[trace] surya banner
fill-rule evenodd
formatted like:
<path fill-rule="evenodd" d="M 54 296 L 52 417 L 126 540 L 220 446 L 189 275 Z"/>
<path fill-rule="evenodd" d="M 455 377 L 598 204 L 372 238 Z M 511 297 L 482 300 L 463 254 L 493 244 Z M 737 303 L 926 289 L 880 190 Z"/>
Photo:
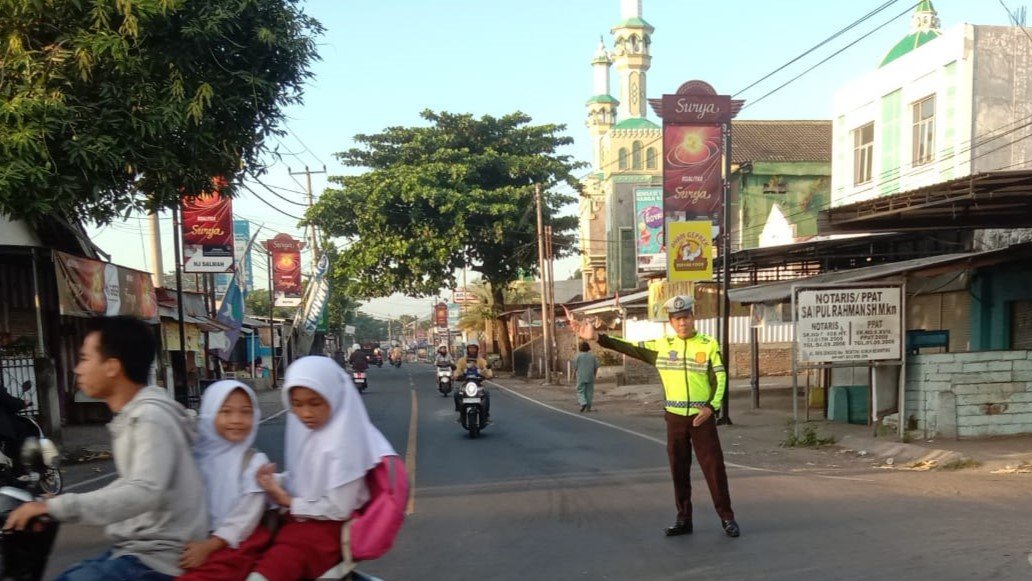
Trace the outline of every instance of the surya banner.
<path fill-rule="evenodd" d="M 54 251 L 55 265 L 60 311 L 62 315 L 83 317 L 128 315 L 151 321 L 157 321 L 157 302 L 150 273 L 130 269 L 112 264 Z"/>
<path fill-rule="evenodd" d="M 668 250 L 668 273 L 667 278 L 670 282 L 711 280 L 713 275 L 712 223 L 707 220 L 680 222 L 667 222 L 667 230 L 669 239 Z"/>
<path fill-rule="evenodd" d="M 678 124 L 664 123 L 663 130 L 664 157 L 663 176 L 663 211 L 668 220 L 680 221 L 698 219 L 707 219 L 719 224 L 723 190 L 722 173 L 722 153 L 723 149 L 722 126 L 714 124 Z"/>
<path fill-rule="evenodd" d="M 637 270 L 640 273 L 665 271 L 665 252 L 663 202 L 662 189 L 658 188 L 636 188 L 635 193 L 635 219 Z"/>
<path fill-rule="evenodd" d="M 224 181 L 216 178 L 212 192 L 194 197 L 184 198 L 181 203 L 184 272 L 203 273 L 220 273 L 232 271 L 234 260 L 234 240 L 232 206 L 231 200 L 222 196 L 219 191 Z"/>
<path fill-rule="evenodd" d="M 286 234 L 277 234 L 274 238 L 266 242 L 266 246 L 271 254 L 271 260 L 274 297 L 274 304 L 278 307 L 298 307 L 302 301 L 301 268 L 301 246 L 299 241 Z"/>

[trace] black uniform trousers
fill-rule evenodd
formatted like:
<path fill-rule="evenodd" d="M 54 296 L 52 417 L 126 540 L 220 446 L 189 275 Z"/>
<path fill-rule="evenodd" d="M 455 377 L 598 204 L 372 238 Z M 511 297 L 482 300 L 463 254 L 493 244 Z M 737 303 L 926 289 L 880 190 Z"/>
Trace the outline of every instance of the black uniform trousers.
<path fill-rule="evenodd" d="M 682 416 L 665 411 L 665 417 L 667 428 L 667 450 L 673 480 L 678 522 L 692 522 L 692 512 L 690 472 L 692 461 L 692 447 L 694 449 L 704 476 L 707 482 L 716 511 L 720 519 L 724 521 L 733 519 L 734 515 L 731 506 L 726 469 L 717 431 L 715 416 L 712 416 L 700 426 L 696 427 L 692 425 L 695 416 Z"/>

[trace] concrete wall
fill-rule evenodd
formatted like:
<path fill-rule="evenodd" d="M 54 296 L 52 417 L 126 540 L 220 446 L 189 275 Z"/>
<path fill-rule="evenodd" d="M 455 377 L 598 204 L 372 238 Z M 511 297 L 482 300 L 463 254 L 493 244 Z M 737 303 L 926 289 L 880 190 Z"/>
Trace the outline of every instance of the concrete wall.
<path fill-rule="evenodd" d="M 1032 45 L 1022 28 L 1006 26 L 974 26 L 973 113 L 975 139 L 972 154 L 972 173 L 1023 168 L 1025 162 L 1032 159 L 1032 144 L 1028 138 L 1032 135 L 1032 128 L 1026 124 L 1032 113 Z"/>
<path fill-rule="evenodd" d="M 962 438 L 1024 434 L 1032 433 L 1032 351 L 985 351 L 983 352 L 916 355 L 908 357 L 906 375 L 906 418 L 916 423 L 916 428 L 928 437 L 949 437 Z"/>

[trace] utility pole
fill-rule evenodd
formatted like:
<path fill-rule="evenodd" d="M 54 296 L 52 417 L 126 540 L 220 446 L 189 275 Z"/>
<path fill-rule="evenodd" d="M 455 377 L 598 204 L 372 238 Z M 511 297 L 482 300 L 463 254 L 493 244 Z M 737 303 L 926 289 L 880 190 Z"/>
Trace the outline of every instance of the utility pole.
<path fill-rule="evenodd" d="M 547 284 L 548 314 L 548 321 L 549 335 L 552 342 L 552 350 L 551 355 L 553 359 L 549 363 L 551 371 L 555 371 L 557 363 L 557 355 L 556 351 L 558 347 L 556 339 L 555 320 L 555 295 L 554 272 L 553 232 L 551 225 L 545 225 L 545 237 Z"/>
<path fill-rule="evenodd" d="M 272 256 L 272 251 L 271 247 L 267 247 L 267 267 L 269 275 L 268 282 L 269 306 L 270 356 L 271 376 L 273 389 L 277 388 L 277 373 L 276 364 L 275 341 L 274 308 L 274 294 L 273 279 Z"/>
<path fill-rule="evenodd" d="M 720 230 L 722 245 L 720 253 L 722 268 L 722 298 L 721 339 L 721 348 L 726 376 L 731 378 L 730 327 L 730 316 L 731 302 L 729 296 L 731 278 L 730 274 L 731 260 L 731 240 L 730 229 L 731 219 L 730 215 L 731 209 L 730 197 L 731 193 L 731 163 L 732 141 L 732 126 L 729 119 L 722 128 L 724 140 L 724 168 L 722 222 Z M 729 406 L 729 390 L 725 389 L 720 416 L 717 421 L 718 425 L 732 425 Z"/>
<path fill-rule="evenodd" d="M 179 205 L 178 201 L 172 208 L 173 220 L 173 234 L 175 265 L 175 273 L 177 305 L 179 344 L 179 358 L 182 368 L 182 376 L 184 388 L 180 402 L 185 406 L 189 404 L 189 386 L 187 382 L 186 363 L 186 344 L 184 320 L 184 310 L 182 288 L 180 221 Z M 176 393 L 177 399 L 180 394 Z"/>
<path fill-rule="evenodd" d="M 150 246 L 150 259 L 153 266 L 152 282 L 155 288 L 159 288 L 163 287 L 163 275 L 164 271 L 163 266 L 162 248 L 160 231 L 159 210 L 156 209 L 149 217 L 151 243 Z"/>
<path fill-rule="evenodd" d="M 541 185 L 536 183 L 534 197 L 536 206 L 539 268 L 542 283 L 541 292 L 541 314 L 544 356 L 545 363 L 544 367 L 545 383 L 552 384 L 551 371 L 551 334 L 546 320 L 548 316 L 548 303 L 546 281 L 547 274 L 545 263 L 545 236 Z"/>
<path fill-rule="evenodd" d="M 307 165 L 304 171 L 295 172 L 288 170 L 289 174 L 293 176 L 302 174 L 306 176 L 307 190 L 307 197 L 308 207 L 312 208 L 314 201 L 311 175 L 316 174 L 327 174 L 325 165 L 321 171 L 311 171 Z M 310 247 L 312 251 L 312 270 L 314 272 L 318 257 L 318 239 L 316 229 L 314 225 L 309 225 L 310 237 Z"/>

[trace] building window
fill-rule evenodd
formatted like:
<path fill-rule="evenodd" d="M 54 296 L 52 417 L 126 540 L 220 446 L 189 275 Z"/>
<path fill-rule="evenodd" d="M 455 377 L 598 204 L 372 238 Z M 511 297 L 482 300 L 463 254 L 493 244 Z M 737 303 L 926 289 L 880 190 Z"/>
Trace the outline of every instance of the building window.
<path fill-rule="evenodd" d="M 624 170 L 628 169 L 629 157 L 627 148 L 620 148 L 618 154 L 618 161 L 619 169 Z"/>
<path fill-rule="evenodd" d="M 657 157 L 655 148 L 650 147 L 646 151 L 646 169 L 657 169 Z"/>
<path fill-rule="evenodd" d="M 913 122 L 913 134 L 912 165 L 917 166 L 929 163 L 934 160 L 935 132 L 935 99 L 933 95 L 912 104 Z"/>
<path fill-rule="evenodd" d="M 871 181 L 873 173 L 873 157 L 874 123 L 869 123 L 854 130 L 853 129 L 854 153 L 853 165 L 854 171 L 854 185 L 859 185 Z"/>
<path fill-rule="evenodd" d="M 641 141 L 635 141 L 632 145 L 632 169 L 638 170 L 642 169 L 643 165 L 642 155 L 643 151 L 642 152 L 643 147 Z"/>

